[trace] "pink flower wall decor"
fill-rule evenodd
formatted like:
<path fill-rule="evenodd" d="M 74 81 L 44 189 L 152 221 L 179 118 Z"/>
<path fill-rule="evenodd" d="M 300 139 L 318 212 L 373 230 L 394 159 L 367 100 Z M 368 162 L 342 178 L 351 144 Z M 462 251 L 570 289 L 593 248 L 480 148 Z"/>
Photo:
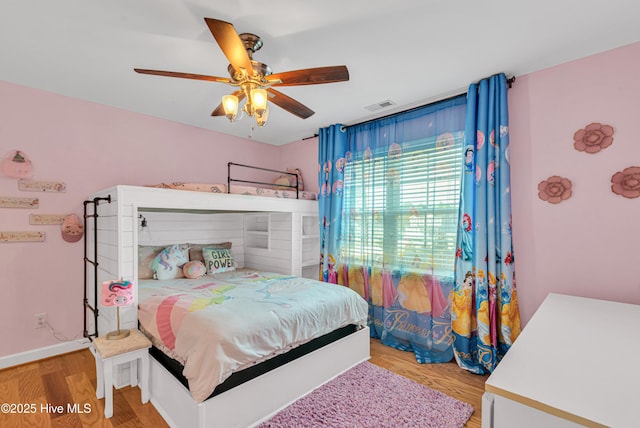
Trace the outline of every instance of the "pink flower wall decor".
<path fill-rule="evenodd" d="M 636 166 L 632 166 L 624 169 L 625 170 L 616 172 L 611 178 L 611 189 L 613 193 L 620 195 L 626 198 L 636 198 L 640 196 L 640 167 Z"/>
<path fill-rule="evenodd" d="M 559 203 L 569 198 L 572 194 L 572 183 L 569 179 L 558 176 L 552 176 L 542 181 L 538 185 L 538 198 L 553 204 Z"/>
<path fill-rule="evenodd" d="M 591 123 L 586 127 L 575 132 L 574 135 L 574 148 L 577 150 L 592 154 L 596 153 L 610 146 L 613 142 L 613 134 L 614 130 L 611 126 L 598 123 Z"/>

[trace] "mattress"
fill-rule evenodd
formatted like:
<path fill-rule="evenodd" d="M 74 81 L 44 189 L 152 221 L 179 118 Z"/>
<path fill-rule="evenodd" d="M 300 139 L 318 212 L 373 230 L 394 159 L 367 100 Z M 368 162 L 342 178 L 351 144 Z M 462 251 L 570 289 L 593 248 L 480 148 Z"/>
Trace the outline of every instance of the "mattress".
<path fill-rule="evenodd" d="M 368 303 L 350 288 L 309 279 L 247 269 L 241 269 L 196 279 L 139 280 L 139 321 L 142 329 L 151 339 L 154 345 L 184 366 L 183 374 L 188 381 L 190 391 L 196 403 L 204 401 L 218 385 L 234 373 L 286 352 L 325 334 L 350 324 L 365 326 L 367 321 Z"/>
<path fill-rule="evenodd" d="M 296 193 L 295 189 L 281 189 L 232 184 L 230 193 L 235 194 L 263 196 L 282 198 L 296 199 Z M 173 182 L 171 183 L 163 183 L 146 186 L 151 187 L 175 189 L 215 193 L 227 193 L 227 184 L 186 182 Z M 298 199 L 317 200 L 317 194 L 313 192 L 303 191 L 298 191 Z"/>

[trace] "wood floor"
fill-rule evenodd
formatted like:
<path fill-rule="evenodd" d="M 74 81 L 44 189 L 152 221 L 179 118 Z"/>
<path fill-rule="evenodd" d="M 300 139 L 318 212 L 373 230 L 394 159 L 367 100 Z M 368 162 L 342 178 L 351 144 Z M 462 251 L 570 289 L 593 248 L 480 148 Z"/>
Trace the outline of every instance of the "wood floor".
<path fill-rule="evenodd" d="M 114 390 L 114 416 L 109 419 L 104 419 L 104 399 L 98 400 L 95 395 L 96 379 L 94 358 L 87 349 L 19 366 L 0 371 L 0 404 L 13 402 L 15 411 L 22 411 L 21 415 L 0 411 L 0 428 L 35 427 L 39 428 L 50 427 L 69 428 L 78 427 L 147 427 L 160 428 L 168 426 L 150 402 L 142 405 L 139 389 L 130 387 Z M 481 398 L 487 376 L 474 375 L 459 368 L 454 362 L 443 364 L 416 364 L 413 354 L 382 346 L 378 340 L 371 339 L 371 362 L 468 403 L 474 407 L 475 411 L 466 427 L 481 428 Z"/>
<path fill-rule="evenodd" d="M 481 401 L 484 390 L 484 384 L 489 375 L 476 375 L 460 368 L 454 361 L 440 364 L 417 364 L 413 353 L 398 350 L 381 344 L 379 340 L 371 339 L 371 362 L 375 364 L 446 394 L 459 400 L 471 404 L 475 410 L 465 427 L 470 428 L 481 428 Z"/>

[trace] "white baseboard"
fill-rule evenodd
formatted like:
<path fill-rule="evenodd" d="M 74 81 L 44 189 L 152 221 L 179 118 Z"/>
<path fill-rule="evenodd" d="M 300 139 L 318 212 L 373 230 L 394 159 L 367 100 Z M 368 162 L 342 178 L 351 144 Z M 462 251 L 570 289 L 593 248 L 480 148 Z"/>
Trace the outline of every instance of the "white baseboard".
<path fill-rule="evenodd" d="M 40 348 L 11 355 L 0 357 L 0 369 L 11 367 L 67 353 L 86 348 L 88 348 L 90 343 L 89 339 L 84 338 L 84 339 L 75 340 Z"/>

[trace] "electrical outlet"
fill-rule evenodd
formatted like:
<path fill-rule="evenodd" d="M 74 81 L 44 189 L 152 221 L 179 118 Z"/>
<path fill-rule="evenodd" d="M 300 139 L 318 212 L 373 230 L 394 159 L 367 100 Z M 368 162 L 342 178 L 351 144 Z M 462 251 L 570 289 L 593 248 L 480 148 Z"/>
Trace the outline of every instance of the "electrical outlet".
<path fill-rule="evenodd" d="M 46 327 L 47 323 L 47 314 L 45 313 L 41 313 L 39 314 L 34 314 L 34 327 L 35 329 L 42 328 Z"/>

